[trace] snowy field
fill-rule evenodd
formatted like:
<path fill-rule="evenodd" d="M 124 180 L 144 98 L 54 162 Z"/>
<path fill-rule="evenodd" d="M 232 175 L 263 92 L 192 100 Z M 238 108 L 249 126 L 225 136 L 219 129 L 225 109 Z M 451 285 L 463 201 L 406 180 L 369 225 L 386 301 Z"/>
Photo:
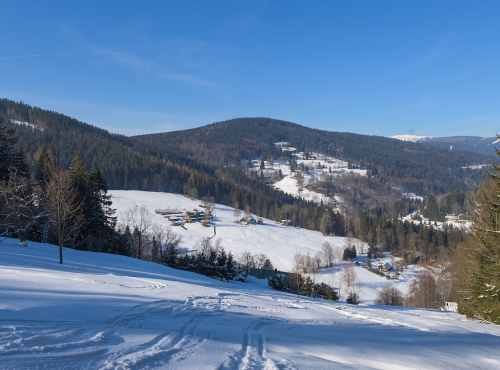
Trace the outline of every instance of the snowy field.
<path fill-rule="evenodd" d="M 315 256 L 321 250 L 323 243 L 328 242 L 333 248 L 339 260 L 347 241 L 344 237 L 324 236 L 319 232 L 291 227 L 286 227 L 271 220 L 264 219 L 264 224 L 239 225 L 235 222 L 234 209 L 230 207 L 216 204 L 215 212 L 216 216 L 213 223 L 216 227 L 217 235 L 214 239 L 220 238 L 225 251 L 231 251 L 238 260 L 246 251 L 254 255 L 265 253 L 275 267 L 282 271 L 292 271 L 294 267 L 294 254 L 299 253 L 305 255 Z M 155 209 L 161 209 L 170 207 L 188 210 L 195 208 L 199 209 L 200 201 L 195 201 L 178 194 L 136 191 L 111 190 L 113 205 L 116 210 L 120 222 L 123 218 L 123 212 L 132 207 L 140 207 L 145 206 L 154 216 L 154 222 L 163 227 L 169 227 L 170 221 L 160 215 L 154 214 Z M 411 266 L 403 272 L 402 276 L 397 280 L 390 280 L 370 272 L 360 266 L 355 266 L 356 278 L 362 303 L 373 303 L 376 297 L 377 290 L 386 285 L 396 286 L 404 295 L 408 290 L 409 282 L 423 269 L 415 266 Z M 172 227 L 173 231 L 182 236 L 181 246 L 193 251 L 202 238 L 214 236 L 214 228 L 206 228 L 199 223 L 185 224 L 187 230 L 180 227 Z M 340 287 L 342 263 L 337 263 L 331 268 L 322 269 L 314 277 L 316 282 L 322 282 L 336 287 Z M 367 249 L 366 244 L 354 239 L 359 252 Z M 359 256 L 358 261 L 363 262 L 367 257 Z M 380 260 L 384 262 L 390 261 L 390 256 Z M 344 295 L 345 291 L 341 290 L 341 299 L 345 299 Z"/>
<path fill-rule="evenodd" d="M 352 174 L 362 176 L 367 176 L 367 170 L 363 169 L 349 169 L 347 162 L 317 153 L 311 153 L 317 158 L 313 159 L 303 159 L 304 155 L 302 152 L 295 155 L 297 165 L 307 166 L 309 171 L 303 173 L 303 190 L 299 193 L 298 183 L 295 172 L 292 172 L 289 164 L 280 163 L 280 161 L 275 161 L 272 163 L 264 160 L 264 173 L 269 176 L 281 169 L 283 177 L 282 179 L 273 183 L 274 187 L 284 192 L 304 199 L 309 201 L 313 201 L 318 204 L 321 202 L 326 205 L 333 201 L 336 202 L 341 202 L 340 196 L 336 196 L 332 199 L 319 192 L 311 191 L 305 187 L 312 184 L 314 178 L 319 179 L 323 174 L 337 177 Z M 260 171 L 260 161 L 254 159 L 253 163 L 254 167 L 252 170 L 256 171 Z M 246 161 L 242 161 L 242 165 L 246 165 Z"/>
<path fill-rule="evenodd" d="M 64 265 L 58 264 L 58 248 L 47 244 L 29 243 L 27 247 L 19 247 L 16 240 L 8 239 L 0 244 L 0 369 L 270 369 L 500 369 L 500 327 L 472 322 L 459 314 L 434 310 L 369 306 L 355 306 L 280 293 L 255 283 L 222 282 L 191 273 L 171 269 L 160 265 L 125 257 L 64 249 Z"/>

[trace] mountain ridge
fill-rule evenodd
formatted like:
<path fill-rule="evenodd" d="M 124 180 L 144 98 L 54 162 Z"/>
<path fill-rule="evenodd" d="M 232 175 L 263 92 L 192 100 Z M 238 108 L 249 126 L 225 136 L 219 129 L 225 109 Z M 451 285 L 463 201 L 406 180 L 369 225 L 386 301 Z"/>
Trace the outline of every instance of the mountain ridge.
<path fill-rule="evenodd" d="M 405 191 L 421 194 L 442 193 L 452 190 L 464 190 L 477 187 L 484 178 L 484 172 L 462 168 L 488 163 L 491 159 L 481 154 L 454 152 L 417 143 L 407 143 L 379 136 L 313 129 L 291 122 L 262 117 L 252 118 L 240 118 L 217 122 L 197 128 L 163 133 L 126 137 L 79 121 L 65 115 L 5 99 L 0 99 L 0 115 L 7 122 L 11 119 L 36 125 L 44 131 L 33 132 L 28 126 L 16 125 L 16 131 L 33 167 L 37 151 L 43 145 L 47 145 L 62 166 L 67 167 L 77 151 L 82 151 L 90 167 L 99 166 L 113 189 L 129 189 L 182 191 L 190 175 L 184 169 L 190 168 L 202 174 L 216 176 L 217 171 L 239 168 L 242 159 L 263 158 L 292 158 L 291 154 L 284 152 L 273 144 L 280 141 L 288 141 L 300 151 L 325 153 L 366 169 L 383 184 L 399 187 Z M 240 186 L 249 182 L 235 173 L 230 178 L 239 178 Z"/>
<path fill-rule="evenodd" d="M 318 152 L 334 156 L 369 170 L 371 175 L 380 177 L 383 182 L 388 181 L 409 191 L 418 193 L 443 192 L 456 188 L 469 189 L 476 186 L 484 178 L 483 174 L 463 173 L 462 167 L 487 163 L 491 160 L 485 156 L 477 153 L 450 152 L 441 148 L 400 141 L 380 136 L 312 129 L 295 123 L 267 118 L 240 118 L 219 122 L 193 129 L 136 136 L 132 138 L 157 147 L 165 147 L 172 148 L 188 158 L 214 166 L 221 165 L 235 165 L 242 159 L 263 158 L 263 159 L 284 157 L 290 159 L 292 154 L 283 152 L 273 144 L 285 140 L 300 151 Z M 445 172 L 455 172 L 451 178 Z"/>

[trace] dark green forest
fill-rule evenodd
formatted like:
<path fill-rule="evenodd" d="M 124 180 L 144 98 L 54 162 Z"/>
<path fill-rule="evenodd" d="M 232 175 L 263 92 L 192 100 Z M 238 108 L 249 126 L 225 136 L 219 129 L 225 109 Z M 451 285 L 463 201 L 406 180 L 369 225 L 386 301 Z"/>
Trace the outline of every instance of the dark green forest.
<path fill-rule="evenodd" d="M 297 224 L 307 223 L 300 220 L 305 215 L 325 212 L 312 204 L 298 200 L 292 196 L 270 188 L 261 180 L 248 178 L 237 166 L 212 167 L 206 164 L 199 164 L 193 160 L 179 154 L 173 149 L 168 151 L 163 145 L 161 151 L 151 145 L 120 135 L 113 134 L 64 115 L 8 100 L 3 98 L 0 102 L 0 117 L 13 130 L 26 155 L 27 161 L 33 171 L 41 153 L 42 147 L 46 146 L 49 153 L 63 169 L 68 169 L 77 153 L 81 152 L 89 168 L 98 168 L 106 180 L 110 189 L 133 189 L 155 191 L 165 191 L 181 193 L 194 197 L 211 197 L 214 201 L 242 209 L 250 208 L 257 215 L 273 219 L 280 219 L 294 213 Z M 32 123 L 36 128 L 9 124 L 10 119 Z"/>
<path fill-rule="evenodd" d="M 350 233 L 363 240 L 370 242 L 375 234 L 387 249 L 406 249 L 411 244 L 413 251 L 421 249 L 423 256 L 436 257 L 440 248 L 448 248 L 448 244 L 437 231 L 430 236 L 423 235 L 423 228 L 414 226 L 411 231 L 392 220 L 401 214 L 418 207 L 403 200 L 392 204 L 376 202 L 361 204 L 357 212 L 346 216 L 272 189 L 259 177 L 247 177 L 240 165 L 241 159 L 260 157 L 268 159 L 286 156 L 272 144 L 278 141 L 287 141 L 302 151 L 322 151 L 369 169 L 371 185 L 366 188 L 380 189 L 398 186 L 402 189 L 423 193 L 431 191 L 438 195 L 450 190 L 474 188 L 484 177 L 484 171 L 463 170 L 461 166 L 486 162 L 485 158 L 479 155 L 458 154 L 386 138 L 316 130 L 288 122 L 262 118 L 238 119 L 217 123 L 196 129 L 129 138 L 86 124 L 62 114 L 3 99 L 0 102 L 0 116 L 15 133 L 33 173 L 42 156 L 47 154 L 63 169 L 69 169 L 77 156 L 85 168 L 96 169 L 106 182 L 106 188 L 177 192 L 196 198 L 208 197 L 216 202 L 248 210 L 259 216 L 275 220 L 290 219 L 293 225 L 341 236 Z M 10 119 L 31 123 L 33 128 L 9 123 Z M 352 197 L 355 201 L 360 196 L 353 193 Z M 43 146 L 48 153 L 43 154 Z"/>
<path fill-rule="evenodd" d="M 440 194 L 454 190 L 467 190 L 475 188 L 484 180 L 484 171 L 480 170 L 463 169 L 462 167 L 478 164 L 490 164 L 492 158 L 476 153 L 457 153 L 434 147 L 377 136 L 360 135 L 351 133 L 326 131 L 308 128 L 294 123 L 266 118 L 240 118 L 213 124 L 194 129 L 156 134 L 136 136 L 135 139 L 153 146 L 168 148 L 197 161 L 215 166 L 237 164 L 242 159 L 262 157 L 267 160 L 287 156 L 272 144 L 276 142 L 288 141 L 292 147 L 296 147 L 300 151 L 314 151 L 331 155 L 367 169 L 383 183 L 400 187 L 405 191 L 426 195 L 432 193 Z"/>

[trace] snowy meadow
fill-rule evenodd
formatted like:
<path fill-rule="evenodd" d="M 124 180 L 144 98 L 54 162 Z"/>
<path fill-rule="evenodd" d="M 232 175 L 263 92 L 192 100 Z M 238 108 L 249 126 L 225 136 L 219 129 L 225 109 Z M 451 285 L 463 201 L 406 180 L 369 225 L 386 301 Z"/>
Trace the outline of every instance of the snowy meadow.
<path fill-rule="evenodd" d="M 194 274 L 131 258 L 65 249 L 65 263 L 59 266 L 57 246 L 45 244 L 29 243 L 28 247 L 19 247 L 16 240 L 7 239 L 0 246 L 0 369 L 287 369 L 487 369 L 500 368 L 500 329 L 496 326 L 471 322 L 461 315 L 444 311 L 364 305 L 356 306 L 291 295 L 271 290 L 253 280 L 247 283 L 219 281 Z"/>
<path fill-rule="evenodd" d="M 361 306 L 347 305 L 343 296 L 338 303 L 272 291 L 264 282 L 251 277 L 247 283 L 233 281 L 223 282 L 192 273 L 173 269 L 157 264 L 128 257 L 64 249 L 64 265 L 59 265 L 57 246 L 29 242 L 27 247 L 20 247 L 16 239 L 5 239 L 0 246 L 0 369 L 340 369 L 500 369 L 500 327 L 471 321 L 456 313 L 435 310 L 373 305 L 376 289 L 391 283 L 403 292 L 410 279 L 420 272 L 415 266 L 404 272 L 400 280 L 390 282 L 357 266 L 356 271 L 361 290 Z M 326 240 L 337 250 L 343 249 L 344 238 L 324 236 L 317 232 L 287 227 L 265 220 L 263 225 L 237 225 L 231 208 L 217 205 L 215 223 L 224 247 L 236 256 L 245 251 L 266 254 L 279 269 L 287 270 L 292 267 L 294 253 L 316 253 Z M 131 206 L 146 206 L 152 210 L 168 206 L 193 209 L 198 203 L 179 195 L 138 192 L 113 191 L 113 203 L 119 213 Z M 213 235 L 213 230 L 194 223 L 174 230 L 182 234 L 184 247 L 193 246 L 200 238 Z M 317 275 L 334 283 L 338 272 L 325 269 Z M 155 214 L 155 222 L 166 225 L 167 219 Z"/>

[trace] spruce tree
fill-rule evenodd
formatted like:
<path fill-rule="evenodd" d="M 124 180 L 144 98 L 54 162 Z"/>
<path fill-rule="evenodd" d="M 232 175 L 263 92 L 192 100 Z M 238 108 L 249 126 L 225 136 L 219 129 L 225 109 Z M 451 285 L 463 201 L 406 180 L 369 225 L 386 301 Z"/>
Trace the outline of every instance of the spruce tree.
<path fill-rule="evenodd" d="M 69 174 L 72 188 L 76 191 L 77 197 L 77 202 L 82 205 L 83 224 L 78 235 L 73 239 L 73 247 L 77 249 L 83 249 L 92 250 L 93 238 L 92 232 L 93 224 L 93 218 L 92 209 L 94 206 L 90 198 L 89 178 L 87 164 L 81 152 L 78 152 L 72 162 L 70 167 Z"/>
<path fill-rule="evenodd" d="M 107 194 L 108 189 L 108 185 L 101 172 L 98 168 L 93 168 L 89 176 L 89 197 L 90 205 L 89 210 L 91 230 L 96 239 L 96 245 L 99 251 L 103 251 L 103 246 L 112 244 L 114 235 L 114 231 L 116 224 L 115 209 L 110 208 L 112 205 L 111 196 Z"/>
<path fill-rule="evenodd" d="M 471 231 L 468 235 L 467 240 L 457 250 L 454 262 L 454 290 L 459 306 L 459 310 L 468 316 L 500 325 L 500 184 L 500 166 L 493 165 L 494 173 L 488 173 L 489 179 L 481 187 L 476 201 L 477 207 L 473 215 Z M 500 156 L 498 149 L 496 153 Z"/>
<path fill-rule="evenodd" d="M 9 173 L 13 171 L 13 166 L 18 153 L 16 149 L 16 145 L 19 139 L 15 135 L 13 129 L 9 128 L 5 125 L 3 125 L 3 118 L 0 117 L 0 180 L 7 180 L 9 177 Z"/>
<path fill-rule="evenodd" d="M 14 156 L 13 155 L 12 164 L 13 169 L 17 174 L 17 175 L 22 177 L 26 179 L 30 179 L 31 176 L 30 171 L 29 165 L 27 160 L 26 155 L 22 147 L 20 146 L 19 146 Z"/>
<path fill-rule="evenodd" d="M 47 146 L 43 145 L 40 156 L 36 165 L 35 179 L 43 189 L 45 185 L 49 181 L 54 170 L 57 167 L 56 163 L 52 159 L 48 151 Z"/>
<path fill-rule="evenodd" d="M 89 174 L 87 163 L 82 153 L 78 152 L 71 164 L 69 172 L 72 184 L 78 195 L 78 199 L 83 205 L 83 213 L 84 223 L 79 234 L 74 240 L 75 248 L 84 249 L 101 252 L 106 251 L 113 242 L 114 229 L 116 222 L 114 215 L 115 210 L 111 209 L 111 203 L 110 196 L 106 194 L 108 189 L 106 181 L 99 169 L 95 168 Z"/>

